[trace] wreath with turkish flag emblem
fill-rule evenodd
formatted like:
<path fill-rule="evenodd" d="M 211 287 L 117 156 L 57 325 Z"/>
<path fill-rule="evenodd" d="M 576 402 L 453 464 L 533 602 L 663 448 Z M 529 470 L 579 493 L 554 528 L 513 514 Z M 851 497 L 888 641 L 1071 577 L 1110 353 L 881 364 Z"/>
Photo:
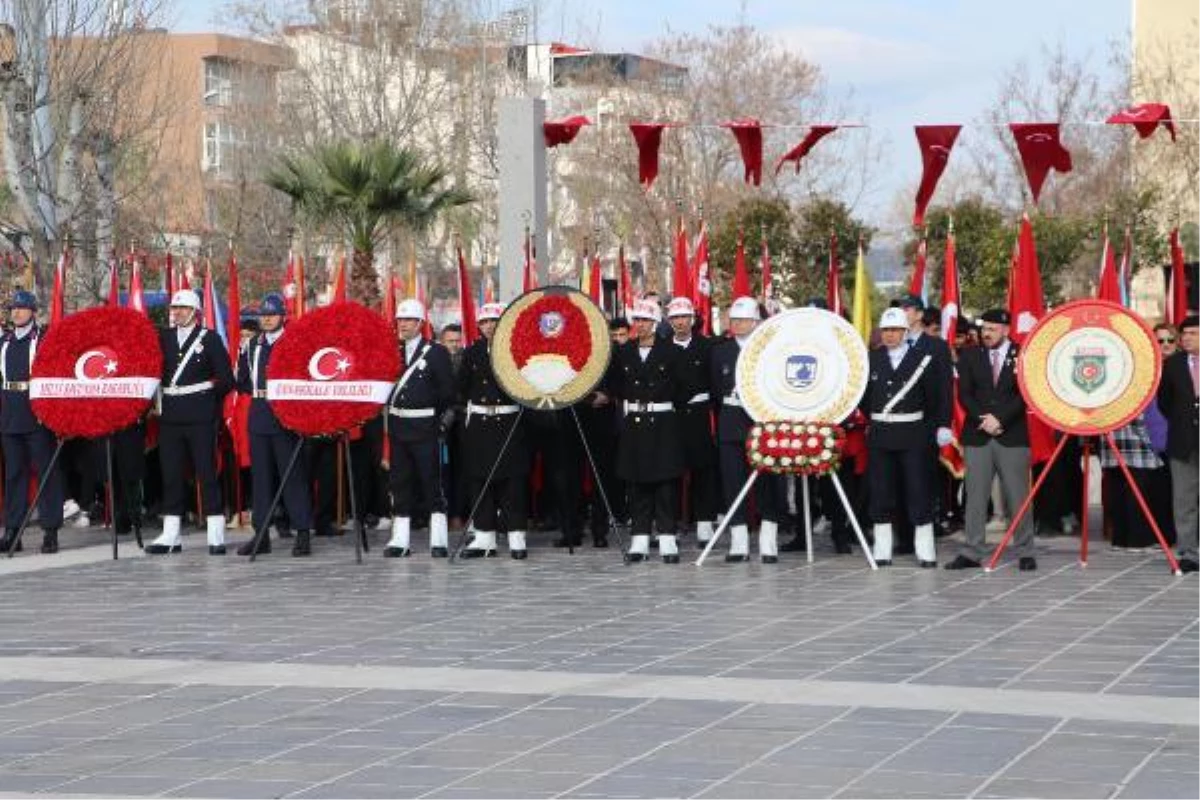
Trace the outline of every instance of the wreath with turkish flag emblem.
<path fill-rule="evenodd" d="M 85 310 L 67 317 L 50 328 L 38 344 L 29 387 L 32 410 L 36 417 L 59 438 L 96 438 L 109 435 L 136 423 L 147 411 L 160 383 L 162 359 L 157 330 L 143 313 L 125 308 L 102 307 Z"/>
<path fill-rule="evenodd" d="M 400 371 L 398 347 L 390 325 L 377 313 L 357 303 L 341 302 L 308 313 L 289 325 L 273 349 L 267 369 L 267 399 L 283 427 L 305 436 L 331 436 L 359 426 L 377 415 L 388 399 Z"/>

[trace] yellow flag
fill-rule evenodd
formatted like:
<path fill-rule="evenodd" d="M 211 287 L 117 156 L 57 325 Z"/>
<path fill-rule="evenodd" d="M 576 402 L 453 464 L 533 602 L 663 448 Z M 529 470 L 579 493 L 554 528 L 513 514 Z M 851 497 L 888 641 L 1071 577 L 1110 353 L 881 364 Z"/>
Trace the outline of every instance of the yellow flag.
<path fill-rule="evenodd" d="M 418 299 L 417 274 L 417 264 L 415 242 L 410 242 L 408 270 L 408 275 L 405 287 L 405 299 Z"/>
<path fill-rule="evenodd" d="M 873 326 L 873 321 L 871 317 L 871 307 L 872 287 L 870 278 L 866 266 L 861 241 L 859 244 L 855 272 L 855 281 L 852 312 L 852 323 L 865 342 L 869 342 L 870 336 Z"/>

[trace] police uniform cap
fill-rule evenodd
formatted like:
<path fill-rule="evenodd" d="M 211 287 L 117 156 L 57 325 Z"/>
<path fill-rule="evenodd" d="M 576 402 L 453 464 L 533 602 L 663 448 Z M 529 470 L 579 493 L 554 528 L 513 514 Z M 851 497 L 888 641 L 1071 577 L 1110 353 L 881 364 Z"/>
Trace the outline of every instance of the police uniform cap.
<path fill-rule="evenodd" d="M 260 316 L 282 316 L 286 314 L 286 305 L 282 296 L 274 291 L 265 295 L 260 302 L 258 312 Z"/>
<path fill-rule="evenodd" d="M 980 318 L 982 322 L 995 324 L 1010 325 L 1010 315 L 1006 310 L 998 308 L 986 310 Z"/>
<path fill-rule="evenodd" d="M 32 292 L 25 290 L 17 290 L 14 294 L 9 304 L 10 309 L 22 308 L 37 312 L 38 307 L 38 302 L 36 297 Z"/>

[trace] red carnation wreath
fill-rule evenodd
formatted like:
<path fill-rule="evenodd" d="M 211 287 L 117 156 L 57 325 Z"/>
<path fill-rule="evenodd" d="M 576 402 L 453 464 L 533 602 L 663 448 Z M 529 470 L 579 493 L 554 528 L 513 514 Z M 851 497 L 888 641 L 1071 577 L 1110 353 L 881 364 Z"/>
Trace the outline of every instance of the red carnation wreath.
<path fill-rule="evenodd" d="M 267 395 L 272 409 L 283 426 L 304 436 L 324 436 L 337 434 L 362 424 L 378 414 L 399 375 L 398 346 L 390 326 L 379 314 L 357 303 L 343 302 L 313 311 L 291 323 L 273 350 L 267 372 Z"/>
<path fill-rule="evenodd" d="M 65 318 L 50 328 L 38 346 L 30 383 L 31 408 L 38 419 L 60 438 L 96 438 L 106 436 L 136 423 L 147 411 L 161 378 L 162 358 L 156 329 L 143 313 L 125 308 L 102 307 L 85 310 Z"/>
<path fill-rule="evenodd" d="M 837 469 L 845 444 L 845 431 L 839 425 L 820 422 L 772 422 L 753 426 L 747 440 L 747 454 L 749 462 L 757 469 L 776 473 L 808 475 L 824 475 Z"/>

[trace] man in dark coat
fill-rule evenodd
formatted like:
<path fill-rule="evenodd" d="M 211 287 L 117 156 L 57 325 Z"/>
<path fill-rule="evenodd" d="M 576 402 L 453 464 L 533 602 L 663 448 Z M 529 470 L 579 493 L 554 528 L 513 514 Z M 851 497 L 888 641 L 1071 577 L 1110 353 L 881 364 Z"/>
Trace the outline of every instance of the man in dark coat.
<path fill-rule="evenodd" d="M 1026 406 L 1016 381 L 1018 346 L 1009 339 L 1009 313 L 1002 309 L 992 309 L 982 315 L 982 346 L 961 351 L 958 361 L 958 397 L 966 415 L 961 438 L 965 451 L 966 508 L 965 517 L 965 543 L 957 557 L 945 566 L 951 570 L 978 568 L 986 556 L 985 531 L 993 479 L 999 477 L 1007 509 L 1014 514 L 1023 505 L 1030 488 L 1029 469 L 1030 454 L 1026 420 Z M 1033 514 L 1026 513 L 1016 531 L 1012 545 L 1022 571 L 1035 571 Z"/>
<path fill-rule="evenodd" d="M 418 300 L 408 299 L 398 305 L 396 315 L 400 345 L 401 375 L 385 408 L 390 454 L 389 474 L 393 503 L 392 536 L 384 550 L 384 557 L 406 557 L 410 555 L 411 520 L 420 502 L 430 511 L 430 544 L 432 557 L 448 557 L 448 533 L 447 504 L 442 487 L 441 464 L 441 419 L 454 397 L 453 372 L 449 355 L 442 345 L 422 337 L 421 330 L 426 314 L 425 306 Z"/>
<path fill-rule="evenodd" d="M 679 563 L 676 531 L 678 504 L 678 483 L 685 467 L 677 408 L 687 402 L 687 387 L 683 380 L 681 351 L 668 340 L 657 337 L 656 329 L 662 318 L 656 302 L 641 300 L 632 313 L 635 338 L 615 350 L 610 368 L 608 385 L 620 400 L 623 413 L 617 459 L 617 476 L 628 483 L 633 534 L 628 554 L 630 561 L 642 561 L 648 557 L 651 531 L 656 531 L 664 563 Z"/>
<path fill-rule="evenodd" d="M 1171 474 L 1174 519 L 1177 539 L 1177 554 L 1181 571 L 1190 574 L 1199 570 L 1197 543 L 1200 520 L 1198 513 L 1198 495 L 1200 491 L 1200 478 L 1198 474 L 1198 450 L 1200 446 L 1200 396 L 1200 318 L 1192 315 L 1185 318 L 1180 327 L 1180 349 L 1164 361 L 1157 402 L 1168 424 L 1167 453 Z"/>
<path fill-rule="evenodd" d="M 39 501 L 39 522 L 44 531 L 41 552 L 49 554 L 58 552 L 58 533 L 63 517 L 62 477 L 58 466 L 46 473 L 55 445 L 55 436 L 34 417 L 30 404 L 29 385 L 34 358 L 43 333 L 36 322 L 37 300 L 31 292 L 20 290 L 15 293 L 9 307 L 12 329 L 4 334 L 0 348 L 0 378 L 3 382 L 0 394 L 0 425 L 5 471 L 4 501 L 5 531 L 0 547 L 5 551 L 12 545 L 28 507 L 28 486 L 31 478 L 40 478 L 46 482 Z M 18 539 L 15 550 L 23 549 Z"/>
<path fill-rule="evenodd" d="M 201 302 L 194 291 L 186 289 L 175 292 L 170 301 L 171 327 L 161 332 L 160 341 L 163 357 L 159 442 L 163 489 L 163 532 L 146 549 L 146 553 L 157 555 L 181 550 L 181 520 L 185 508 L 184 469 L 189 462 L 201 492 L 202 508 L 206 521 L 209 555 L 225 555 L 225 521 L 216 466 L 216 443 L 222 416 L 222 400 L 235 383 L 228 353 L 218 333 L 198 325 Z"/>
<path fill-rule="evenodd" d="M 259 307 L 259 324 L 261 330 L 238 355 L 237 390 L 251 398 L 248 426 L 250 443 L 252 482 L 252 524 L 255 530 L 270 524 L 266 516 L 292 454 L 300 439 L 299 435 L 282 427 L 267 401 L 267 371 L 273 349 L 284 334 L 285 304 L 283 297 L 275 292 L 263 297 Z M 292 555 L 299 558 L 311 555 L 312 506 L 307 465 L 305 458 L 298 458 L 283 492 L 282 500 L 291 527 L 295 532 Z M 259 553 L 268 553 L 272 550 L 268 532 L 259 539 Z M 238 555 L 252 555 L 254 539 L 238 549 Z"/>
<path fill-rule="evenodd" d="M 914 545 L 919 566 L 926 568 L 936 567 L 936 549 L 932 523 L 931 483 L 935 466 L 934 443 L 942 447 L 953 440 L 950 424 L 950 382 L 938 366 L 939 350 L 928 345 L 932 337 L 921 336 L 910 345 L 904 339 L 909 326 L 903 310 L 889 307 L 880 318 L 882 346 L 869 352 L 869 382 L 859 406 L 870 421 L 867 438 L 870 517 L 874 525 L 874 558 L 879 565 L 891 565 L 893 545 L 892 517 L 900 507 L 897 483 L 902 484 L 903 507 L 909 522 L 914 526 Z"/>
<path fill-rule="evenodd" d="M 741 350 L 761 319 L 760 307 L 752 297 L 740 297 L 733 302 L 729 311 L 729 324 L 732 336 L 718 343 L 713 350 L 711 366 L 711 384 L 714 402 L 717 406 L 717 443 L 725 508 L 729 509 L 750 476 L 750 468 L 746 455 L 746 443 L 753 421 L 743 407 L 736 386 L 736 366 Z M 755 479 L 755 502 L 761 519 L 759 533 L 759 552 L 763 563 L 778 563 L 778 530 L 787 513 L 787 490 L 784 476 L 764 472 Z M 725 561 L 733 563 L 749 561 L 749 531 L 746 500 L 732 514 L 729 522 L 731 542 Z"/>
<path fill-rule="evenodd" d="M 497 531 L 506 531 L 511 558 L 519 560 L 527 557 L 526 531 L 528 526 L 528 487 L 530 456 L 520 407 L 500 387 L 492 368 L 490 350 L 496 325 L 504 310 L 502 303 L 485 303 L 478 314 L 479 338 L 464 350 L 458 376 L 458 397 L 465 410 L 461 434 L 461 464 L 467 487 L 467 510 L 478 503 L 472 521 L 472 539 L 462 551 L 462 558 L 493 556 L 497 548 Z M 490 472 L 491 480 L 485 487 Z"/>
<path fill-rule="evenodd" d="M 704 545 L 712 536 L 718 509 L 719 486 L 716 451 L 713 435 L 710 364 L 713 340 L 694 331 L 695 315 L 692 302 L 686 297 L 671 299 L 667 309 L 668 320 L 673 330 L 672 343 L 682 351 L 683 365 L 681 376 L 686 385 L 688 402 L 678 410 L 680 430 L 683 442 L 685 464 L 690 476 L 690 498 L 695 520 L 698 544 Z"/>

